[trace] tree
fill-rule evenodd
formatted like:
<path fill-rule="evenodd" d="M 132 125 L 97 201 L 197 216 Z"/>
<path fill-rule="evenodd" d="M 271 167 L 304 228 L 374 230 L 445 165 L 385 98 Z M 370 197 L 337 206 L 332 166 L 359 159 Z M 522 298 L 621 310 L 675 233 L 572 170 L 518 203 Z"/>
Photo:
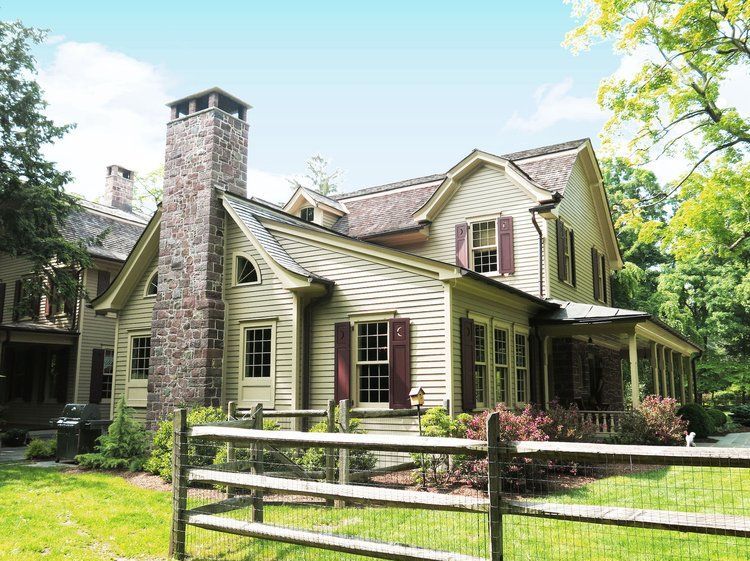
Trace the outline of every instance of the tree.
<path fill-rule="evenodd" d="M 46 145 L 62 137 L 71 126 L 57 126 L 43 114 L 46 105 L 39 86 L 35 79 L 35 60 L 30 53 L 30 47 L 44 40 L 45 32 L 27 27 L 19 22 L 0 22 L 0 252 L 30 260 L 34 274 L 29 278 L 20 307 L 28 310 L 40 294 L 51 291 L 53 285 L 57 294 L 66 299 L 76 298 L 81 290 L 77 272 L 90 264 L 85 240 L 67 241 L 60 232 L 66 218 L 79 208 L 75 198 L 65 192 L 64 187 L 70 180 L 69 173 L 57 170 L 54 164 L 43 157 L 42 150 Z"/>
<path fill-rule="evenodd" d="M 635 163 L 643 163 L 667 155 L 678 154 L 688 160 L 688 167 L 682 179 L 657 198 L 664 198 L 678 191 L 683 181 L 716 154 L 735 162 L 750 152 L 750 122 L 721 96 L 722 88 L 732 73 L 745 73 L 750 65 L 750 3 L 743 0 L 684 0 L 677 2 L 653 0 L 565 0 L 573 4 L 573 14 L 584 22 L 566 36 L 566 44 L 575 52 L 588 48 L 597 41 L 614 39 L 616 48 L 623 53 L 646 55 L 637 72 L 629 76 L 614 75 L 600 84 L 599 104 L 612 113 L 604 129 L 605 141 L 612 143 L 620 135 L 631 136 L 629 143 Z"/>
<path fill-rule="evenodd" d="M 164 166 L 161 166 L 144 175 L 136 175 L 134 183 L 133 204 L 134 211 L 145 215 L 149 215 L 155 211 L 156 207 L 162 200 L 163 192 Z"/>
<path fill-rule="evenodd" d="M 336 193 L 339 186 L 338 181 L 342 178 L 343 174 L 342 170 L 338 169 L 331 171 L 328 170 L 329 160 L 319 154 L 317 154 L 308 159 L 306 163 L 307 170 L 301 180 L 296 177 L 288 180 L 290 186 L 294 189 L 301 187 L 313 189 L 326 196 L 332 194 Z"/>

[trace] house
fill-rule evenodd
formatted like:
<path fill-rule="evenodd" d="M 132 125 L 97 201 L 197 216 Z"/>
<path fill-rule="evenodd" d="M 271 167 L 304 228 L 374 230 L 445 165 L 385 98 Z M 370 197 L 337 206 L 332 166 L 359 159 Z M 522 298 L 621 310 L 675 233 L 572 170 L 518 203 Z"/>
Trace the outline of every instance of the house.
<path fill-rule="evenodd" d="M 43 296 L 32 304 L 32 311 L 24 311 L 18 304 L 23 300 L 24 280 L 30 276 L 33 268 L 30 262 L 23 258 L 0 254 L 0 384 L 0 406 L 7 423 L 27 428 L 48 427 L 48 421 L 59 415 L 66 402 L 89 402 L 102 403 L 103 415 L 109 415 L 112 386 L 112 369 L 116 320 L 113 315 L 97 315 L 86 300 L 103 293 L 120 269 L 145 226 L 146 220 L 132 212 L 133 173 L 120 166 L 112 165 L 107 167 L 104 198 L 98 203 L 80 200 L 80 209 L 69 216 L 62 228 L 63 235 L 70 239 L 92 239 L 105 234 L 100 244 L 93 244 L 88 247 L 93 266 L 76 272 L 86 293 L 76 301 L 57 300 Z"/>
<path fill-rule="evenodd" d="M 247 177 L 248 104 L 216 87 L 173 102 L 167 130 L 163 200 L 115 281 L 93 304 L 98 313 L 117 314 L 113 395 L 122 395 L 151 426 L 177 405 L 238 403 L 243 408 L 259 402 L 272 409 L 324 408 L 327 400 L 349 398 L 359 408 L 408 408 L 410 387 L 423 387 L 427 407 L 447 403 L 452 414 L 496 405 L 546 404 L 555 397 L 588 408 L 620 410 L 639 399 L 641 376 L 653 391 L 687 400 L 693 395 L 690 360 L 701 349 L 648 314 L 612 306 L 609 277 L 622 263 L 598 164 L 590 142 L 585 139 L 499 156 L 475 150 L 443 173 L 328 197 L 300 187 L 282 208 L 253 197 Z"/>

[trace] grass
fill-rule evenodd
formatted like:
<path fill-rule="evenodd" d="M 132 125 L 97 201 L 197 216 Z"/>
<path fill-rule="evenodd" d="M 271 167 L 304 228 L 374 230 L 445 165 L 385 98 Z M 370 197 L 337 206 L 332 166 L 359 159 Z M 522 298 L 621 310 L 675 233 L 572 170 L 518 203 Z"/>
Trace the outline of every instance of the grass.
<path fill-rule="evenodd" d="M 170 493 L 138 488 L 116 475 L 14 466 L 0 466 L 0 560 L 20 559 L 69 560 L 114 560 L 121 561 L 162 559 L 166 557 L 170 511 Z M 504 522 L 505 560 L 510 561 L 533 559 L 568 560 L 662 561 L 693 560 L 749 561 L 750 539 L 706 536 L 509 516 Z M 397 542 L 482 556 L 486 554 L 486 532 L 482 515 L 396 509 L 325 508 L 312 506 L 266 506 L 266 522 L 320 531 Z M 579 488 L 547 498 L 549 501 L 705 512 L 750 513 L 750 470 L 681 468 L 677 467 L 597 480 Z M 362 559 L 289 545 L 254 541 L 192 529 L 188 530 L 188 550 L 200 559 L 271 561 Z M 247 517 L 247 511 L 236 511 L 232 516 Z"/>

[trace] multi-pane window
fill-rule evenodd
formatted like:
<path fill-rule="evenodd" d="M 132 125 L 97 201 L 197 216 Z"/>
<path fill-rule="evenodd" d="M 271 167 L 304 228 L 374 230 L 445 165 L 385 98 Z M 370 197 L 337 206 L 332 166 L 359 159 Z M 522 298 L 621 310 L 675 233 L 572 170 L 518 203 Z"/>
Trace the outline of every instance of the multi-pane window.
<path fill-rule="evenodd" d="M 480 323 L 476 323 L 474 332 L 475 336 L 475 366 L 474 370 L 475 380 L 475 397 L 477 406 L 482 407 L 486 405 L 487 382 L 487 329 L 485 325 Z"/>
<path fill-rule="evenodd" d="M 272 369 L 272 327 L 245 328 L 244 355 L 244 378 L 270 378 Z"/>
<path fill-rule="evenodd" d="M 146 295 L 149 296 L 156 295 L 158 288 L 158 273 L 154 273 L 149 280 L 146 290 Z"/>
<path fill-rule="evenodd" d="M 259 280 L 258 272 L 253 262 L 246 258 L 238 255 L 236 262 L 236 284 L 246 284 L 257 283 Z"/>
<path fill-rule="evenodd" d="M 516 398 L 518 402 L 525 403 L 528 401 L 528 338 L 526 334 L 520 333 L 515 333 L 515 360 L 516 382 Z"/>
<path fill-rule="evenodd" d="M 480 273 L 498 272 L 498 258 L 496 228 L 496 220 L 490 220 L 488 221 L 476 222 L 471 224 L 471 249 L 473 270 Z"/>
<path fill-rule="evenodd" d="M 102 399 L 111 399 L 112 395 L 113 379 L 114 350 L 106 349 L 104 352 L 102 376 L 101 395 Z"/>
<path fill-rule="evenodd" d="M 562 232 L 564 236 L 563 251 L 563 258 L 565 262 L 564 269 L 564 276 L 563 280 L 572 285 L 576 286 L 576 273 L 575 250 L 575 246 L 574 233 L 572 229 L 563 225 L 562 228 Z"/>
<path fill-rule="evenodd" d="M 506 388 L 508 377 L 509 365 L 508 330 L 501 328 L 494 328 L 494 351 L 495 393 L 497 402 L 506 402 L 507 397 Z"/>
<path fill-rule="evenodd" d="M 301 209 L 300 214 L 301 219 L 308 222 L 313 222 L 314 220 L 314 207 L 305 207 Z"/>
<path fill-rule="evenodd" d="M 131 357 L 130 380 L 146 380 L 148 377 L 150 360 L 151 346 L 151 336 L 137 336 L 132 338 L 131 349 Z"/>
<path fill-rule="evenodd" d="M 388 321 L 383 321 L 357 323 L 356 348 L 356 367 L 358 379 L 359 402 L 364 403 L 389 403 L 389 361 L 388 350 L 389 344 Z"/>

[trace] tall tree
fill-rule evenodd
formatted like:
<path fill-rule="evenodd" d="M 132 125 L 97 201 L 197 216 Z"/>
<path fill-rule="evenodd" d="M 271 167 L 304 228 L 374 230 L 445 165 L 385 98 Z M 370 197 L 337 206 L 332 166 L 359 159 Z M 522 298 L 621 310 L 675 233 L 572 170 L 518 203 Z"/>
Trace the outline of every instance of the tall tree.
<path fill-rule="evenodd" d="M 77 271 L 90 263 L 85 241 L 67 241 L 61 233 L 65 218 L 79 208 L 75 198 L 65 192 L 64 187 L 70 180 L 70 173 L 59 171 L 41 152 L 46 145 L 62 137 L 70 127 L 56 125 L 43 114 L 46 104 L 39 86 L 35 79 L 35 60 L 30 52 L 32 46 L 41 42 L 45 35 L 43 31 L 27 27 L 19 22 L 0 22 L 0 251 L 15 257 L 27 258 L 31 262 L 34 274 L 28 280 L 21 307 L 28 308 L 38 295 L 52 287 L 64 298 L 72 298 L 78 295 L 80 289 Z"/>
<path fill-rule="evenodd" d="M 134 181 L 133 208 L 136 212 L 146 215 L 150 215 L 155 211 L 156 207 L 162 200 L 163 192 L 164 166 L 161 166 L 143 175 L 137 174 Z"/>
<path fill-rule="evenodd" d="M 732 73 L 745 74 L 750 66 L 750 3 L 745 0 L 683 0 L 678 2 L 657 0 L 565 0 L 573 5 L 573 14 L 583 20 L 582 24 L 567 35 L 566 44 L 575 52 L 588 48 L 597 41 L 614 39 L 616 48 L 623 53 L 643 55 L 643 59 L 636 73 L 626 76 L 614 75 L 601 83 L 598 102 L 612 114 L 604 129 L 605 139 L 611 142 L 621 136 L 630 137 L 629 145 L 636 163 L 643 163 L 666 154 L 677 154 L 689 161 L 682 179 L 658 197 L 662 198 L 677 192 L 682 182 L 705 162 L 717 154 L 736 162 L 750 152 L 750 122 L 722 97 L 722 90 Z"/>
<path fill-rule="evenodd" d="M 332 171 L 328 169 L 330 163 L 328 159 L 318 154 L 308 159 L 306 163 L 306 171 L 301 179 L 297 178 L 288 179 L 290 186 L 294 189 L 301 187 L 310 188 L 315 190 L 326 196 L 335 193 L 339 187 L 338 183 L 341 179 L 343 175 L 342 170 L 338 169 Z"/>

